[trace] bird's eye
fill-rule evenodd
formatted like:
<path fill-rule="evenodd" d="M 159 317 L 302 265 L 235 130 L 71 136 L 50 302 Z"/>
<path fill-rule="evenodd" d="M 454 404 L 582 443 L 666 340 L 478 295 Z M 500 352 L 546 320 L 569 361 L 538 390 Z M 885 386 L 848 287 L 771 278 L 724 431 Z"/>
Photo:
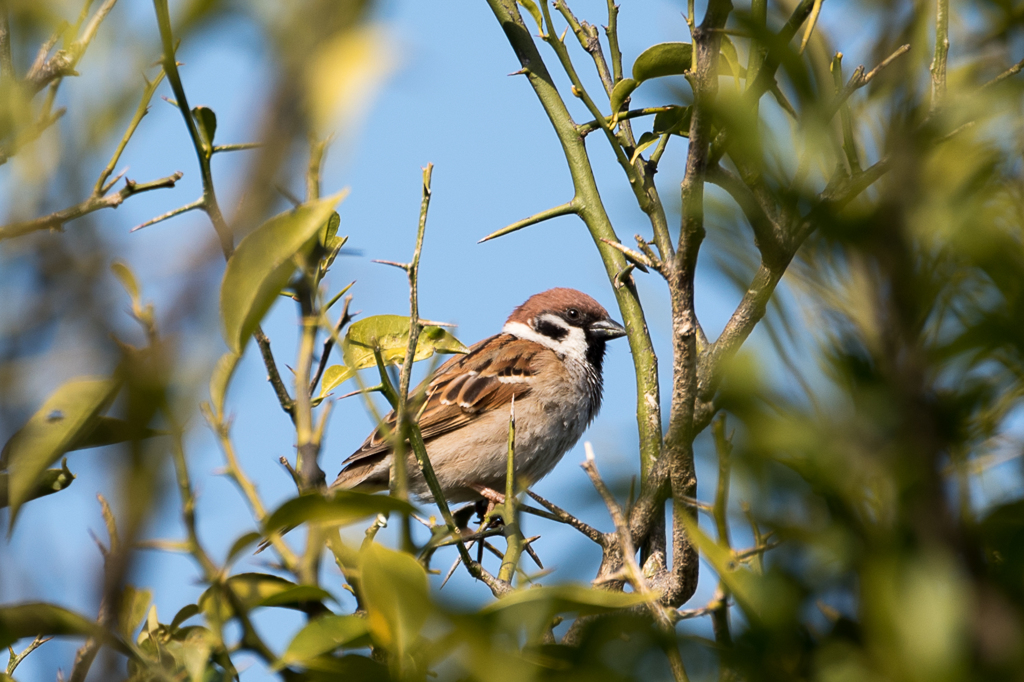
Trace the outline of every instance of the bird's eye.
<path fill-rule="evenodd" d="M 567 316 L 571 319 L 575 320 L 579 318 L 580 315 L 578 310 L 574 308 L 570 308 L 567 312 Z"/>

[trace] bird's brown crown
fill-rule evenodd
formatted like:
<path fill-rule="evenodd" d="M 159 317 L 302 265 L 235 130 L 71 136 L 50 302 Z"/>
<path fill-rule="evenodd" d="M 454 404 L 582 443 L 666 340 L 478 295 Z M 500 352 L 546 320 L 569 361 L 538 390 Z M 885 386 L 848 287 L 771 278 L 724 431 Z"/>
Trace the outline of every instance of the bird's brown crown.
<path fill-rule="evenodd" d="M 554 288 L 534 295 L 512 312 L 507 321 L 529 324 L 532 319 L 543 313 L 552 313 L 559 315 L 573 309 L 579 311 L 581 318 L 592 320 L 608 319 L 608 313 L 599 303 L 587 294 L 571 288 Z"/>

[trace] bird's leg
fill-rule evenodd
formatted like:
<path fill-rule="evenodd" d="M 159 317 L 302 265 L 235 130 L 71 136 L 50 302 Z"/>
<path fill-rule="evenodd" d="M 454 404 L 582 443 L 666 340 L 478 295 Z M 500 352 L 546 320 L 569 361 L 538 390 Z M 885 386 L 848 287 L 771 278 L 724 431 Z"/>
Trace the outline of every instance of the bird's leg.
<path fill-rule="evenodd" d="M 470 487 L 488 501 L 487 509 L 484 515 L 485 520 L 494 516 L 496 507 L 505 504 L 505 495 L 485 486 L 473 484 L 469 484 Z"/>

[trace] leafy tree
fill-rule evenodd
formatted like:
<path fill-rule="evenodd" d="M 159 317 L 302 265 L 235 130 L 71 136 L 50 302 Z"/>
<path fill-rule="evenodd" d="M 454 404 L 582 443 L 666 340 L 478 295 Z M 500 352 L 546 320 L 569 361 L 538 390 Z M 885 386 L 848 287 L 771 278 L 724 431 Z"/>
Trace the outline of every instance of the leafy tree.
<path fill-rule="evenodd" d="M 904 680 L 1017 679 L 1024 676 L 1024 502 L 1019 477 L 1022 353 L 1021 87 L 1009 55 L 1019 44 L 1024 13 L 1007 3 L 853 3 L 843 9 L 859 21 L 826 33 L 823 1 L 687 4 L 688 42 L 656 43 L 631 56 L 619 50 L 619 8 L 610 2 L 584 21 L 563 1 L 487 0 L 503 36 L 555 134 L 575 191 L 569 201 L 493 232 L 489 240 L 562 216 L 576 215 L 592 238 L 628 332 L 636 380 L 636 483 L 627 496 L 603 479 L 589 443 L 584 469 L 608 509 L 602 530 L 510 479 L 500 517 L 475 528 L 441 496 L 411 407 L 414 362 L 465 349 L 452 333 L 419 316 L 420 257 L 428 230 L 433 166 L 424 169 L 419 220 L 406 264 L 409 315 L 354 318 L 358 289 L 332 283 L 347 237 L 339 235 L 344 194 L 322 192 L 321 170 L 333 122 L 352 123 L 353 106 L 384 68 L 370 3 L 319 0 L 240 7 L 214 0 L 183 3 L 172 20 L 167 0 L 153 0 L 154 67 L 144 82 L 111 94 L 108 120 L 133 115 L 97 179 L 80 180 L 82 162 L 110 130 L 72 127 L 83 140 L 48 161 L 44 143 L 67 111 L 54 107 L 116 4 L 86 2 L 78 19 L 41 38 L 65 10 L 62 4 L 0 1 L 0 162 L 26 164 L 11 187 L 61 208 L 24 217 L 16 199 L 0 238 L 11 277 L 33 281 L 32 311 L 4 314 L 1 409 L 11 434 L 3 451 L 0 496 L 10 530 L 26 505 L 62 505 L 79 450 L 103 446 L 114 454 L 114 472 L 100 499 L 106 526 L 98 614 L 16 599 L 0 605 L 0 643 L 12 649 L 6 679 L 51 636 L 82 639 L 67 679 L 208 680 L 238 678 L 243 655 L 282 679 L 727 679 Z M 216 321 L 185 290 L 180 300 L 155 303 L 114 249 L 80 219 L 175 188 L 182 173 L 140 182 L 115 173 L 121 156 L 165 81 L 194 159 L 201 196 L 139 225 L 148 228 L 190 211 L 203 212 L 216 237 L 217 259 L 197 256 L 196 277 L 220 279 Z M 215 39 L 221 22 L 240 14 L 262 26 L 277 59 L 259 143 L 221 144 L 214 110 L 190 104 L 187 74 L 176 55 L 185 42 Z M 409 499 L 403 467 L 395 468 L 390 496 L 326 490 L 322 457 L 332 405 L 348 380 L 375 412 L 374 392 L 398 413 L 394 447 L 411 448 L 438 501 L 438 513 Z M 271 510 L 235 452 L 228 390 L 248 346 L 262 357 L 273 394 L 294 427 L 294 458 L 281 458 L 296 494 Z M 196 466 L 188 455 L 197 407 L 221 448 L 225 473 L 241 490 L 257 529 L 215 546 L 197 531 Z M 543 561 L 521 531 L 523 515 L 541 516 L 600 549 L 590 586 L 529 573 L 526 560 Z M 206 590 L 169 619 L 159 614 L 139 563 L 143 548 L 187 554 Z M 45 339 L 64 333 L 96 355 L 91 376 L 62 376 L 59 388 L 40 401 L 23 363 Z M 605 208 L 591 156 L 610 151 L 647 226 L 627 246 Z M 706 335 L 696 314 L 697 267 L 711 259 L 739 285 L 739 303 L 720 332 Z M 282 372 L 261 322 L 282 295 L 298 307 L 298 345 L 292 373 Z M 427 576 L 448 557 L 494 597 L 472 608 L 443 601 Z M 214 158 L 248 152 L 244 198 L 229 216 L 220 206 Z M 183 538 L 157 541 L 146 530 L 159 520 L 164 464 L 172 464 Z M 227 350 L 199 382 L 187 325 L 220 328 Z M 673 333 L 670 384 L 662 388 L 647 319 L 667 319 Z M 712 498 L 697 499 L 697 453 L 706 441 L 718 471 Z M 275 216 L 276 185 L 283 174 L 302 178 L 306 194 Z M 845 41 L 870 41 L 873 64 L 843 71 Z M 101 284 L 110 269 L 131 301 L 132 330 Z M 710 603 L 693 605 L 702 559 L 717 587 Z M 259 572 L 235 567 L 262 542 L 274 559 Z M 775 348 L 758 354 L 741 349 L 759 323 Z M 664 282 L 670 305 L 660 310 L 637 279 Z M 1010 479 L 999 497 L 982 486 L 990 469 Z M 681 177 L 655 178 L 674 153 L 685 163 Z M 276 615 L 288 610 L 304 618 L 294 635 Z M 679 209 L 659 193 L 679 181 Z M 509 459 L 515 458 L 515 420 L 510 414 Z M 397 527 L 393 547 L 378 532 Z M 209 356 L 222 347 L 202 335 Z"/>

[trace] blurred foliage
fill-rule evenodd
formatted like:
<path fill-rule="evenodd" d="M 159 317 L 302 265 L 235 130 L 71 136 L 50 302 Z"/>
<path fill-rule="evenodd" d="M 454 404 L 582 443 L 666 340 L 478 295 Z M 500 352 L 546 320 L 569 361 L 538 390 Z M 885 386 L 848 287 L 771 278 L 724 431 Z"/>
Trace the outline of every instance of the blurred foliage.
<path fill-rule="evenodd" d="M 736 355 L 714 402 L 718 479 L 713 503 L 678 499 L 710 515 L 714 533 L 681 515 L 686 532 L 720 582 L 707 606 L 680 610 L 659 602 L 653 579 L 664 556 L 627 557 L 594 584 L 544 584 L 518 564 L 517 523 L 464 536 L 458 559 L 486 582 L 497 599 L 481 608 L 456 608 L 439 601 L 427 582 L 432 556 L 458 542 L 444 504 L 443 523 L 399 497 L 320 491 L 317 474 L 332 390 L 357 377 L 363 390 L 382 390 L 403 414 L 390 368 L 465 348 L 449 332 L 411 316 L 376 316 L 351 325 L 347 299 L 336 324 L 327 314 L 348 291 L 327 279 L 346 238 L 337 235 L 340 194 L 321 199 L 319 172 L 330 129 L 355 124 L 393 64 L 366 1 L 156 1 L 152 23 L 143 31 L 114 10 L 115 1 L 0 0 L 0 164 L 11 166 L 0 230 L 0 502 L 8 530 L 25 504 L 58 506 L 74 477 L 76 450 L 104 445 L 112 452 L 98 614 L 79 614 L 51 603 L 0 604 L 0 645 L 12 648 L 2 681 L 51 636 L 78 637 L 69 679 L 201 680 L 237 679 L 240 653 L 256 656 L 262 669 L 287 680 L 1024 680 L 1024 180 L 1021 81 L 1024 10 L 1014 3 L 979 0 L 952 6 L 948 72 L 933 3 L 913 2 L 843 5 L 858 20 L 856 35 L 828 35 L 817 13 L 830 3 L 806 2 L 791 40 L 779 40 L 793 3 L 736 3 L 723 34 L 716 78 L 720 92 L 709 102 L 695 102 L 687 78 L 701 65 L 690 43 L 659 43 L 626 60 L 601 105 L 607 127 L 631 120 L 642 132 L 625 158 L 651 169 L 692 132 L 701 105 L 711 114 L 711 164 L 694 172 L 707 172 L 709 256 L 748 293 L 763 267 L 785 285 L 763 325 L 775 353 Z M 148 224 L 202 210 L 213 227 L 209 247 L 193 257 L 188 282 L 156 306 L 98 225 L 103 212 L 143 191 L 169 190 L 180 176 L 135 182 L 113 172 L 165 73 L 194 149 L 204 196 Z M 191 77 L 172 51 L 194 40 L 216 40 L 224 21 L 244 18 L 273 50 L 274 67 L 254 145 L 218 145 L 216 113 L 183 98 Z M 296 426 L 295 498 L 268 511 L 234 454 L 225 397 L 251 336 L 263 357 L 278 401 Z M 256 522 L 256 528 L 211 553 L 198 537 L 186 438 L 198 405 L 225 454 L 225 474 L 240 488 Z M 134 587 L 141 547 L 190 555 L 206 591 L 169 618 L 157 612 L 150 589 Z M 137 54 L 147 82 L 114 77 L 100 103 L 71 90 L 77 65 L 89 48 Z M 269 307 L 282 296 L 297 303 L 302 320 L 295 380 L 285 382 L 259 324 Z M 214 154 L 248 151 L 244 198 L 229 217 L 215 199 Z M 155 510 L 174 487 L 162 475 L 173 464 L 184 538 L 147 537 Z M 404 534 L 401 550 L 375 541 L 385 522 L 424 523 L 430 538 L 422 547 Z M 277 209 L 277 180 L 305 164 L 305 195 L 282 214 Z M 287 608 L 306 623 L 290 636 L 253 625 L 253 616 Z M 639 236 L 642 253 L 614 244 L 631 264 L 615 277 L 622 287 L 657 259 Z M 854 40 L 883 69 L 845 72 L 838 43 Z M 233 565 L 259 542 L 276 555 L 266 572 L 233 572 Z M 512 563 L 500 573 L 517 579 L 496 579 L 468 558 L 470 546 Z M 760 58 L 781 66 L 750 104 Z M 548 8 L 519 1 L 543 34 Z M 664 100 L 646 110 L 627 108 L 639 91 Z M 994 475 L 1011 481 L 997 498 L 982 483 Z M 381 385 L 366 388 L 356 370 L 376 371 Z M 361 544 L 339 528 L 369 524 Z M 423 223 L 412 264 L 400 264 L 414 284 Z M 219 317 L 206 293 L 221 279 Z M 210 372 L 222 332 L 230 349 Z M 747 498 L 743 504 L 728 501 L 731 479 Z M 549 518 L 574 521 L 565 511 L 546 503 Z M 765 223 L 785 227 L 774 247 Z M 305 542 L 281 534 L 306 526 Z M 590 536 L 607 550 L 614 534 Z M 583 123 L 578 132 L 594 133 L 603 122 Z M 733 538 L 750 538 L 750 549 L 733 547 Z M 97 180 L 83 170 L 107 164 Z M 503 515 L 527 510 L 511 500 Z M 327 366 L 332 349 L 346 364 Z"/>

